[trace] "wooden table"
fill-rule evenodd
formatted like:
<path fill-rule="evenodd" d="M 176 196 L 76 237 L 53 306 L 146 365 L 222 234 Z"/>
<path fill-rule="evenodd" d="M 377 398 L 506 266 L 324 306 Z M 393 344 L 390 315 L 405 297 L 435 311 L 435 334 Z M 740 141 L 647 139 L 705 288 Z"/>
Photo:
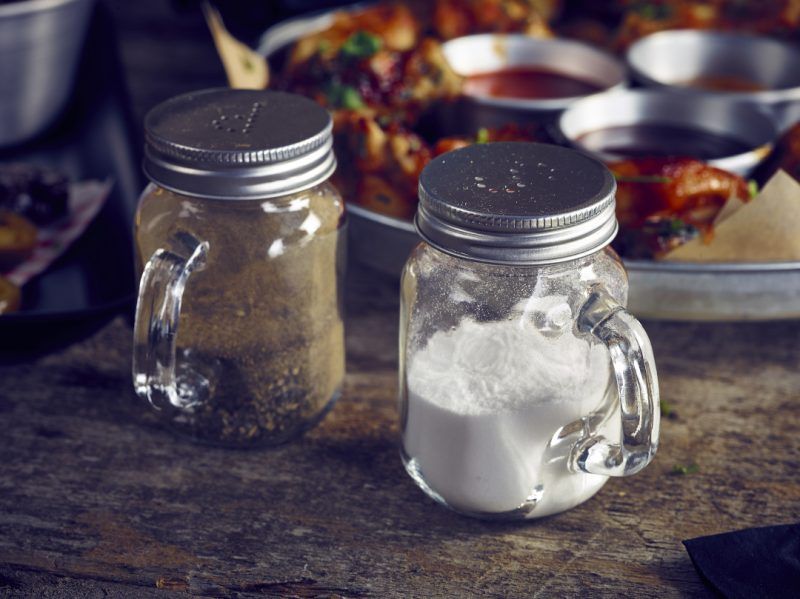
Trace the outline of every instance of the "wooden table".
<path fill-rule="evenodd" d="M 275 449 L 256 451 L 221 450 L 190 444 L 156 427 L 146 406 L 132 395 L 130 376 L 131 330 L 120 318 L 92 338 L 30 364 L 0 367 L 0 595 L 49 597 L 100 596 L 160 597 L 174 595 L 321 597 L 444 596 L 709 596 L 681 544 L 682 539 L 740 528 L 798 521 L 800 512 L 800 323 L 736 324 L 645 323 L 655 349 L 663 398 L 675 411 L 662 424 L 661 447 L 654 463 L 636 477 L 611 480 L 591 501 L 562 515 L 526 523 L 489 523 L 458 516 L 428 500 L 405 473 L 398 456 L 396 401 L 397 282 L 352 264 L 347 286 L 347 378 L 344 396 L 324 422 L 300 440 Z M 178 17 L 172 30 L 159 20 L 157 41 L 145 37 L 151 15 L 141 5 L 120 0 L 111 4 L 121 20 L 122 44 L 138 117 L 152 103 L 197 81 L 222 83 L 216 64 L 167 84 L 163 78 L 180 65 L 172 53 L 159 62 L 152 56 L 183 41 L 204 56 L 210 50 L 195 17 Z M 700 470 L 692 475 L 672 475 L 674 466 L 696 463 Z M 152 43 L 150 62 L 133 54 Z M 146 85 L 153 72 L 161 75 L 158 85 Z"/>

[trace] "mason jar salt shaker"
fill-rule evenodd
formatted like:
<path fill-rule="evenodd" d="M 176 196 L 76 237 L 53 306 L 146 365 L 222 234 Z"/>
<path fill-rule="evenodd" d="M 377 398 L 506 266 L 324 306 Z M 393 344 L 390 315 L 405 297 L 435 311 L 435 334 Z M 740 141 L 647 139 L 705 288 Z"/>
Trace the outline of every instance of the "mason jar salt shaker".
<path fill-rule="evenodd" d="M 283 442 L 318 422 L 339 396 L 344 376 L 344 355 L 341 289 L 344 264 L 344 207 L 339 193 L 327 180 L 335 169 L 329 113 L 312 101 L 299 96 L 276 92 L 214 89 L 176 97 L 154 108 L 146 117 L 145 171 L 151 182 L 141 197 L 135 220 L 136 253 L 141 275 L 134 336 L 133 379 L 137 395 L 149 401 L 165 424 L 202 442 L 240 447 Z"/>
<path fill-rule="evenodd" d="M 648 337 L 639 322 L 625 310 L 628 289 L 625 269 L 609 244 L 617 231 L 614 178 L 601 162 L 571 149 L 535 143 L 496 143 L 475 145 L 436 157 L 421 174 L 416 225 L 423 240 L 408 260 L 402 278 L 400 348 L 400 401 L 403 461 L 409 474 L 430 497 L 461 513 L 478 517 L 537 518 L 570 509 L 592 497 L 611 476 L 626 476 L 639 471 L 651 461 L 657 448 L 660 419 L 656 370 Z"/>

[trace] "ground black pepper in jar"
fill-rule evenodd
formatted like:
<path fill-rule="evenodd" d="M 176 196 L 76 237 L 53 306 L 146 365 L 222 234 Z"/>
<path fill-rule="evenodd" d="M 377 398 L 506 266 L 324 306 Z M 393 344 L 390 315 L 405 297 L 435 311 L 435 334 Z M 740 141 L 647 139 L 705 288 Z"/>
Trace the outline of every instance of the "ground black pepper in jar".
<path fill-rule="evenodd" d="M 236 446 L 282 443 L 319 421 L 339 395 L 344 375 L 344 354 L 341 290 L 344 260 L 344 205 L 336 189 L 327 180 L 336 166 L 331 145 L 331 121 L 327 111 L 301 96 L 274 92 L 217 89 L 180 96 L 155 108 L 147 117 L 145 171 L 152 182 L 142 195 L 136 217 L 137 258 L 143 266 L 136 319 L 133 376 L 136 392 L 151 403 L 168 425 L 201 441 Z"/>

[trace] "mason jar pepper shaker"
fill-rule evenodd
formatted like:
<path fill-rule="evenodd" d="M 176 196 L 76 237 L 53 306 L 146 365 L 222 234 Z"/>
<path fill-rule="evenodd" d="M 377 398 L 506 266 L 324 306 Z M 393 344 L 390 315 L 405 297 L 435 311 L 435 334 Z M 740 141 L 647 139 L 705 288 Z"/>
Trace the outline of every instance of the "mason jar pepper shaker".
<path fill-rule="evenodd" d="M 401 282 L 400 401 L 403 461 L 409 474 L 430 497 L 453 509 L 472 516 L 499 518 L 537 518 L 570 509 L 593 496 L 610 477 L 636 474 L 652 460 L 657 448 L 660 419 L 657 376 L 649 339 L 639 322 L 625 310 L 628 285 L 623 263 L 609 245 L 617 230 L 614 177 L 601 162 L 571 149 L 532 143 L 478 144 L 445 154 L 431 161 L 421 174 L 416 225 L 423 240 L 408 259 Z"/>
<path fill-rule="evenodd" d="M 302 96 L 276 92 L 215 89 L 182 95 L 157 106 L 146 117 L 146 148 L 144 169 L 151 182 L 141 197 L 135 220 L 136 253 L 142 275 L 136 313 L 132 374 L 136 393 L 150 403 L 165 424 L 202 442 L 241 447 L 284 442 L 318 422 L 339 396 L 344 376 L 344 351 L 341 292 L 344 263 L 344 206 L 338 191 L 327 181 L 337 165 L 332 148 L 332 121 L 326 110 Z"/>

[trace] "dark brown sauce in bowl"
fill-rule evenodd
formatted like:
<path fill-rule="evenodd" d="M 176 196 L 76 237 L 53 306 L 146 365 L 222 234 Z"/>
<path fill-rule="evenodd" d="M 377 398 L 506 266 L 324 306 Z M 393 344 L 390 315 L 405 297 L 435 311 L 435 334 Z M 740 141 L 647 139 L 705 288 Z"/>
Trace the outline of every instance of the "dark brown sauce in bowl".
<path fill-rule="evenodd" d="M 603 87 L 595 83 L 556 71 L 535 67 L 513 67 L 495 71 L 473 75 L 466 78 L 463 89 L 465 95 L 481 97 L 494 97 L 528 99 L 554 99 L 585 96 L 602 91 Z"/>
<path fill-rule="evenodd" d="M 577 143 L 589 151 L 628 158 L 685 156 L 703 160 L 712 160 L 744 153 L 752 149 L 750 145 L 737 138 L 696 128 L 674 125 L 644 123 L 635 125 L 610 127 L 588 132 L 577 138 Z"/>

